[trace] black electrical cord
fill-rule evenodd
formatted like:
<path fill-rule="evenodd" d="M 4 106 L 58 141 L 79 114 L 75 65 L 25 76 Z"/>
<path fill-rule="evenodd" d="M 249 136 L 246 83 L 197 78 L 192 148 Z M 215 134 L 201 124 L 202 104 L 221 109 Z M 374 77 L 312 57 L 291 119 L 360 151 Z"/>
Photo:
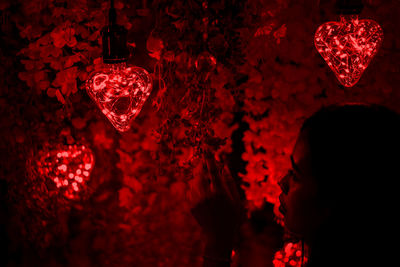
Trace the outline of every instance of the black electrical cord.
<path fill-rule="evenodd" d="M 116 20 L 117 16 L 115 7 L 114 6 L 114 0 L 110 0 L 109 15 L 109 21 L 108 25 L 104 27 L 102 31 L 103 49 L 103 62 L 109 64 L 125 62 L 128 60 L 129 55 L 129 51 L 127 45 L 127 31 L 122 25 L 117 25 Z"/>
<path fill-rule="evenodd" d="M 114 4 L 114 0 L 110 0 L 109 17 L 109 25 L 115 25 L 116 23 L 116 12 Z"/>
<path fill-rule="evenodd" d="M 361 13 L 363 9 L 364 5 L 362 0 L 337 0 L 335 5 L 336 11 L 338 14 L 347 15 L 356 15 Z"/>

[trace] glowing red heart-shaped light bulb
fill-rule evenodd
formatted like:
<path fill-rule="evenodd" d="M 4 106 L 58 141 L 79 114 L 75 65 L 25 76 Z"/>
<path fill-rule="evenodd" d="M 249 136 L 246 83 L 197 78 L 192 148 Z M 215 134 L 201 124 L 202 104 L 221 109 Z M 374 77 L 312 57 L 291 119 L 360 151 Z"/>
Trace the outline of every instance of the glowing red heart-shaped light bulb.
<path fill-rule="evenodd" d="M 114 64 L 104 64 L 103 68 L 99 71 L 92 73 L 86 83 L 86 88 L 89 95 L 97 104 L 100 109 L 106 116 L 117 130 L 123 132 L 129 130 L 131 121 L 138 115 L 150 94 L 152 87 L 152 83 L 150 75 L 144 69 L 137 67 L 127 67 L 125 63 L 118 63 Z"/>
<path fill-rule="evenodd" d="M 58 189 L 69 199 L 73 199 L 77 197 L 80 191 L 84 189 L 89 178 L 94 165 L 94 157 L 91 149 L 84 145 L 60 145 L 53 147 L 49 145 L 43 150 L 39 152 L 36 160 L 36 164 L 38 173 L 53 181 Z"/>
<path fill-rule="evenodd" d="M 340 22 L 329 22 L 325 23 L 318 28 L 315 34 L 314 42 L 317 49 L 328 65 L 334 72 L 341 84 L 347 87 L 352 87 L 358 82 L 362 74 L 369 64 L 372 59 L 376 54 L 383 40 L 383 32 L 381 28 L 375 21 L 365 19 L 359 20 L 357 16 L 353 16 L 346 18 L 342 16 Z"/>

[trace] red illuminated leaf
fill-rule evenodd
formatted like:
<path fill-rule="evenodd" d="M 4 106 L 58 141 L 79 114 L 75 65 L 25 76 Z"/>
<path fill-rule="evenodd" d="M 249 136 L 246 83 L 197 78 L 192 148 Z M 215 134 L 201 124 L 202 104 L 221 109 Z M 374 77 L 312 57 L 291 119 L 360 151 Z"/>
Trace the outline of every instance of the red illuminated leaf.
<path fill-rule="evenodd" d="M 143 189 L 143 185 L 136 179 L 132 176 L 125 176 L 124 179 L 124 184 L 128 186 L 134 190 L 135 192 L 139 192 Z"/>
<path fill-rule="evenodd" d="M 38 83 L 39 82 L 47 78 L 46 72 L 44 71 L 38 71 L 40 72 L 36 72 L 34 75 L 34 81 Z"/>
<path fill-rule="evenodd" d="M 273 35 L 276 40 L 277 40 L 277 44 L 281 43 L 280 42 L 280 39 L 286 36 L 286 33 L 287 29 L 285 24 L 283 24 L 279 29 L 275 31 Z"/>
<path fill-rule="evenodd" d="M 57 90 L 53 88 L 48 88 L 47 91 L 47 95 L 50 97 L 55 97 L 56 96 L 56 92 Z"/>
<path fill-rule="evenodd" d="M 59 90 L 56 90 L 56 96 L 59 101 L 63 104 L 66 104 L 65 100 L 63 96 Z"/>
<path fill-rule="evenodd" d="M 158 60 L 160 59 L 160 55 L 162 50 L 164 47 L 163 41 L 161 39 L 154 37 L 150 35 L 148 39 L 147 38 L 146 46 L 147 50 L 151 53 L 148 54 L 152 57 L 157 59 Z"/>
<path fill-rule="evenodd" d="M 77 117 L 78 118 L 73 118 L 71 121 L 73 126 L 77 129 L 84 129 L 82 128 L 86 127 L 86 119 Z"/>
<path fill-rule="evenodd" d="M 62 68 L 62 64 L 61 60 L 52 60 L 50 63 L 50 67 L 54 69 L 55 70 L 61 70 Z"/>
<path fill-rule="evenodd" d="M 63 32 L 59 30 L 54 30 L 51 34 L 52 40 L 53 38 L 53 43 L 55 47 L 60 48 L 64 47 L 66 43 L 66 40 L 64 38 L 64 32 Z"/>
<path fill-rule="evenodd" d="M 46 89 L 50 86 L 50 82 L 47 80 L 43 81 L 40 81 L 38 85 L 38 88 L 43 91 L 46 90 L 48 90 Z"/>
<path fill-rule="evenodd" d="M 134 195 L 133 194 L 129 188 L 123 188 L 119 190 L 119 204 L 121 207 L 125 207 L 127 208 L 131 207 L 133 199 L 134 199 Z"/>
<path fill-rule="evenodd" d="M 35 62 L 31 60 L 21 60 L 21 63 L 25 65 L 25 69 L 27 70 L 31 70 L 34 69 L 35 65 Z"/>
<path fill-rule="evenodd" d="M 87 39 L 90 33 L 88 29 L 86 27 L 79 25 L 78 25 L 76 29 L 76 33 L 82 37 L 83 39 Z"/>
<path fill-rule="evenodd" d="M 65 62 L 64 67 L 67 68 L 71 67 L 73 64 L 80 61 L 80 57 L 77 53 L 76 55 L 73 55 L 67 58 L 67 60 Z"/>

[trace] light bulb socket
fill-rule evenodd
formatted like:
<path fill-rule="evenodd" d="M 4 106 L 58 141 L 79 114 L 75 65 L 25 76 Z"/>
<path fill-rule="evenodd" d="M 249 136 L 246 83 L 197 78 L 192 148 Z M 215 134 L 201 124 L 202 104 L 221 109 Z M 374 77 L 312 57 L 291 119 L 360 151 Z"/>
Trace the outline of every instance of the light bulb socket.
<path fill-rule="evenodd" d="M 361 13 L 364 7 L 362 0 L 337 0 L 335 5 L 336 13 L 342 15 L 356 15 Z"/>
<path fill-rule="evenodd" d="M 102 29 L 103 56 L 103 62 L 113 64 L 111 63 L 116 63 L 127 62 L 129 55 L 129 51 L 127 45 L 127 31 L 122 25 L 112 24 L 107 26 Z"/>

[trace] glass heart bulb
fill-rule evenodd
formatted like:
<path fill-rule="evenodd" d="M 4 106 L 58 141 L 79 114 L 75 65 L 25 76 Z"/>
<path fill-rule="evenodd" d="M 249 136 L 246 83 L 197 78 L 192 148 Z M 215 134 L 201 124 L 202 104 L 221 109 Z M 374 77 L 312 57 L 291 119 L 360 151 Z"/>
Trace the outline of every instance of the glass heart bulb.
<path fill-rule="evenodd" d="M 329 22 L 325 23 L 319 27 L 315 34 L 314 42 L 318 51 L 336 75 L 338 79 L 344 86 L 349 87 L 354 86 L 358 81 L 372 59 L 376 54 L 383 40 L 383 32 L 381 28 L 375 21 L 367 19 L 360 20 L 357 15 L 351 16 L 342 16 L 339 22 Z"/>
<path fill-rule="evenodd" d="M 125 62 L 108 64 L 104 62 L 100 69 L 90 74 L 86 84 L 86 89 L 90 97 L 95 101 L 102 112 L 109 120 L 118 131 L 123 132 L 129 130 L 131 121 L 139 114 L 152 89 L 152 81 L 148 72 L 142 68 L 133 66 L 128 66 Z"/>

